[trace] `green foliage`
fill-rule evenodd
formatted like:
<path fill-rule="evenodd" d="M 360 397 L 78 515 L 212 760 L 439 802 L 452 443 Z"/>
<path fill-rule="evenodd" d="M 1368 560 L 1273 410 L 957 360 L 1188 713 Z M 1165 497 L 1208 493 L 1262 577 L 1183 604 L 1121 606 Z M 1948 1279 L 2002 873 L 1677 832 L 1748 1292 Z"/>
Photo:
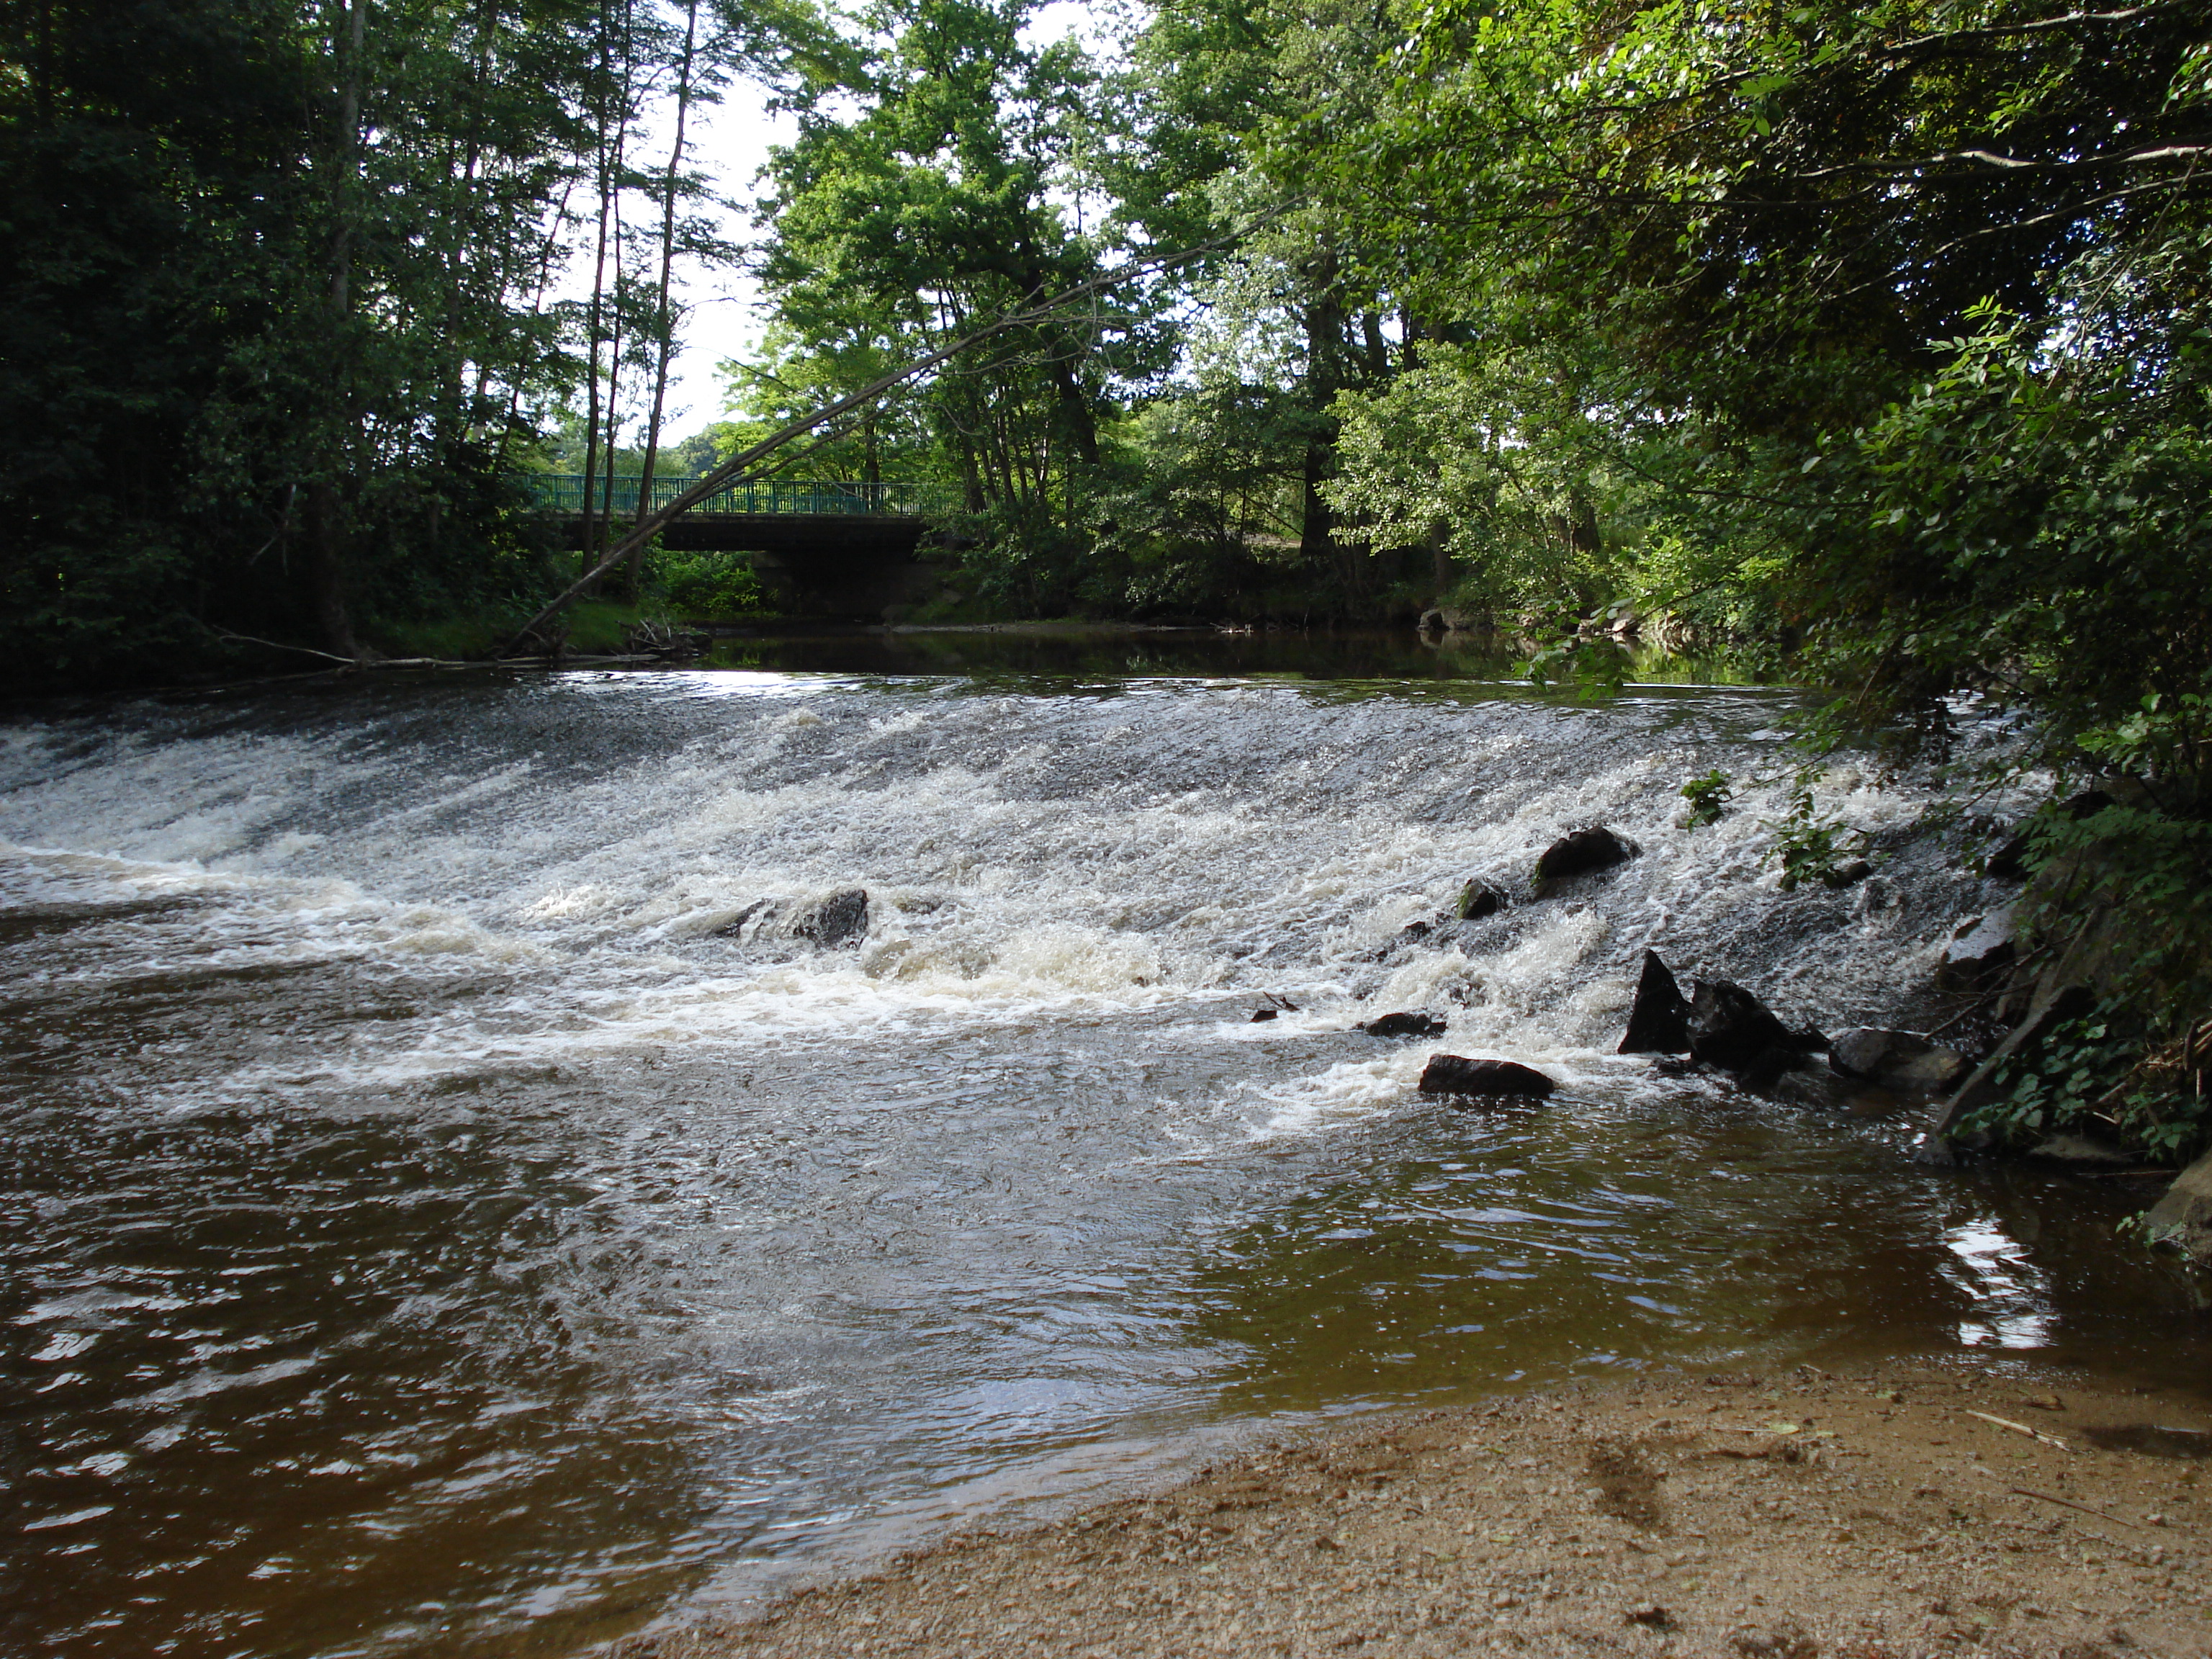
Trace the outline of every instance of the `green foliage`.
<path fill-rule="evenodd" d="M 1571 688 L 1580 699 L 1591 700 L 1618 694 L 1626 684 L 1635 661 L 1628 652 L 1609 638 L 1593 637 L 1565 630 L 1557 642 L 1538 647 L 1528 658 L 1527 671 L 1529 681 L 1540 687 L 1559 683 Z M 1561 622 L 1554 618 L 1546 631 L 1562 634 Z"/>
<path fill-rule="evenodd" d="M 654 0 L 376 0 L 50 1 L 0 9 L 0 638 L 12 677 L 37 683 L 158 677 L 252 662 L 237 635 L 313 645 L 343 656 L 440 617 L 534 606 L 570 566 L 508 477 L 529 459 L 538 419 L 577 377 L 563 345 L 575 311 L 550 299 L 593 163 L 666 62 L 670 19 Z M 708 8 L 716 76 L 783 59 L 791 36 L 820 43 L 804 4 Z M 635 368 L 648 297 L 634 273 L 618 296 Z"/>
<path fill-rule="evenodd" d="M 1599 502 L 1612 494 L 1607 458 L 1615 444 L 1586 404 L 1595 393 L 1593 366 L 1556 347 L 1516 351 L 1437 343 L 1423 347 L 1419 362 L 1378 390 L 1343 392 L 1334 406 L 1342 422 L 1336 475 L 1326 490 L 1345 522 L 1383 545 L 1432 546 L 1460 573 L 1454 598 L 1468 607 L 1505 610 L 1593 606 L 1615 592 L 1621 568 L 1599 530 Z"/>
<path fill-rule="evenodd" d="M 764 613 L 770 609 L 767 595 L 746 555 L 663 551 L 654 554 L 651 563 L 652 580 L 663 592 L 670 607 L 684 619 L 715 620 Z"/>
<path fill-rule="evenodd" d="M 2125 1000 L 2106 999 L 2088 1013 L 2053 1030 L 2031 1056 L 2007 1062 L 1996 1078 L 1997 1097 L 1968 1117 L 1962 1128 L 1991 1133 L 2008 1146 L 2026 1146 L 2053 1133 L 2086 1129 L 2121 1141 L 2159 1162 L 2185 1164 L 2212 1138 L 2212 1101 L 2196 1092 L 2188 1068 L 2145 1059 L 2146 1031 L 2138 1011 Z"/>
<path fill-rule="evenodd" d="M 1684 784 L 1678 793 L 1688 804 L 1686 826 L 1692 829 L 1705 827 L 1719 821 L 1724 816 L 1727 805 L 1733 798 L 1731 781 L 1725 772 L 1717 768 Z"/>
<path fill-rule="evenodd" d="M 1779 867 L 1781 889 L 1788 892 L 1809 881 L 1838 885 L 1846 863 L 1864 856 L 1869 847 L 1867 836 L 1838 818 L 1823 815 L 1817 806 L 1809 777 L 1802 776 L 1792 794 L 1790 814 L 1784 820 L 1766 825 L 1776 836 L 1769 856 Z"/>

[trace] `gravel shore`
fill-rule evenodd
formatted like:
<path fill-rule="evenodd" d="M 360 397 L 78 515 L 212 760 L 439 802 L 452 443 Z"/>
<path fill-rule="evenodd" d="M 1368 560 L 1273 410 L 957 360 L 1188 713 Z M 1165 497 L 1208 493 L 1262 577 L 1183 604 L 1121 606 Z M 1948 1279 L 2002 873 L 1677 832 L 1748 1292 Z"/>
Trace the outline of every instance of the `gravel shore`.
<path fill-rule="evenodd" d="M 1335 1436 L 1262 1441 L 1171 1492 L 1115 1501 L 1035 1530 L 963 1534 L 850 1580 L 797 1592 L 744 1620 L 623 1643 L 623 1659 L 727 1659 L 756 1655 L 1005 1659 L 1009 1656 L 1167 1656 L 1716 1655 L 1729 1659 L 1897 1659 L 1917 1655 L 2050 1655 L 2075 1659 L 2212 1655 L 2211 1487 L 2212 1410 L 2206 1400 L 2095 1389 L 2045 1373 L 2012 1367 L 1648 1377 L 1639 1388 L 1550 1394 L 1366 1424 Z"/>

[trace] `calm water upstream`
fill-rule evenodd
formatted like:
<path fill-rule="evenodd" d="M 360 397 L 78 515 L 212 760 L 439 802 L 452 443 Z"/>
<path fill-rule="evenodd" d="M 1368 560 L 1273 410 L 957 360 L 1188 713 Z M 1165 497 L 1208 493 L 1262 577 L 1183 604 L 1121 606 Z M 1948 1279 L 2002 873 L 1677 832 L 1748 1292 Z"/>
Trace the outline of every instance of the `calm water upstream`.
<path fill-rule="evenodd" d="M 933 657 L 836 673 L 822 641 L 750 668 L 312 685 L 14 720 L 0 730 L 0 1365 L 6 1427 L 0 1650 L 20 1655 L 550 1655 L 901 1540 L 1008 1494 L 1062 1501 L 1196 1433 L 1640 1366 L 2009 1351 L 2169 1382 L 2212 1376 L 2207 1321 L 2181 1277 L 2101 1243 L 2141 1194 L 2014 1170 L 1938 1178 L 1903 1168 L 1891 1124 L 1775 1105 L 1612 1055 L 1644 945 L 1832 1027 L 1899 1012 L 1954 926 L 1992 897 L 1909 831 L 1924 795 L 1832 775 L 1829 803 L 1894 844 L 1881 875 L 1849 892 L 1779 893 L 1763 857 L 1781 786 L 1755 786 L 1716 828 L 1678 829 L 1680 783 L 1710 767 L 1774 772 L 1787 693 L 1656 685 L 1584 708 L 1418 663 L 1266 648 L 938 644 Z M 1443 942 L 1388 948 L 1477 872 L 1516 880 L 1559 831 L 1602 818 L 1647 849 L 1616 876 Z M 1525 1060 L 1564 1081 L 1551 1103 L 1468 1115 L 1414 1096 L 1419 1065 L 1433 1048 Z M 823 951 L 747 912 L 859 885 L 871 896 L 865 940 Z M 1376 1042 L 1353 1020 L 1421 1006 L 1450 1016 L 1440 1042 Z M 1250 1024 L 1264 993 L 1298 1011 Z"/>

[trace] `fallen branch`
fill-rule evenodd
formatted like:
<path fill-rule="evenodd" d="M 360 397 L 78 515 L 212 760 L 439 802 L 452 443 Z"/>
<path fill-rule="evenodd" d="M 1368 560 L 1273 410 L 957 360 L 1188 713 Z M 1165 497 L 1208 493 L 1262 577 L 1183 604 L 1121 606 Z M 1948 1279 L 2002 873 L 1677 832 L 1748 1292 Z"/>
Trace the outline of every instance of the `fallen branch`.
<path fill-rule="evenodd" d="M 374 667 L 427 667 L 462 668 L 479 665 L 466 661 L 425 657 L 398 658 L 370 657 L 351 658 L 313 647 L 274 641 L 222 630 L 216 637 L 224 643 L 242 643 L 318 657 L 350 669 Z"/>
<path fill-rule="evenodd" d="M 1965 1414 L 2035 1440 L 2053 1445 L 2063 1450 L 2071 1452 L 2072 1449 L 2068 1442 L 2038 1431 L 2029 1425 L 1979 1411 L 1966 1409 Z"/>
<path fill-rule="evenodd" d="M 272 649 L 315 656 L 350 668 L 360 666 L 360 659 L 307 647 L 282 643 L 225 631 L 216 633 L 216 638 L 223 643 L 244 643 Z"/>
<path fill-rule="evenodd" d="M 2113 1523 L 2138 1529 L 2148 1530 L 2137 1523 L 2064 1498 L 2023 1488 L 2012 1487 L 2007 1489 L 2010 1494 L 2031 1498 L 2063 1506 Z"/>

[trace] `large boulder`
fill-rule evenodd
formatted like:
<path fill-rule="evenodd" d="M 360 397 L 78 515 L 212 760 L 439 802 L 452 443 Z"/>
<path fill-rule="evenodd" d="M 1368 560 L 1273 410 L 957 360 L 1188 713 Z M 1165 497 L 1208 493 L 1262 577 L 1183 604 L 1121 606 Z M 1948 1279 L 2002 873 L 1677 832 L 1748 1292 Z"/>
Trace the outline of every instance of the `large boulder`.
<path fill-rule="evenodd" d="M 868 894 L 863 888 L 841 890 L 805 908 L 793 917 L 790 928 L 793 936 L 826 948 L 859 941 L 866 933 L 868 923 Z"/>
<path fill-rule="evenodd" d="M 1779 1071 L 1796 1063 L 1806 1054 L 1826 1048 L 1826 1041 L 1816 1032 L 1797 1032 L 1786 1026 L 1754 994 L 1730 981 L 1693 980 L 1688 1026 L 1688 1050 L 1693 1060 L 1733 1073 Z"/>
<path fill-rule="evenodd" d="M 2186 1168 L 2142 1219 L 2146 1235 L 2154 1243 L 2171 1244 L 2199 1262 L 2212 1263 L 2212 1153 Z"/>
<path fill-rule="evenodd" d="M 1656 952 L 1647 948 L 1626 1033 L 1616 1052 L 1623 1054 L 1650 1053 L 1682 1054 L 1690 1049 L 1689 1022 L 1692 1005 L 1682 995 L 1674 975 Z"/>
<path fill-rule="evenodd" d="M 1939 988 L 1949 992 L 1978 995 L 1994 989 L 2018 955 L 2013 939 L 2014 907 L 2008 905 L 1961 924 L 1946 945 L 1935 975 Z"/>
<path fill-rule="evenodd" d="M 1602 825 L 1575 830 L 1555 842 L 1539 857 L 1534 877 L 1540 893 L 1558 881 L 1616 866 L 1641 854 L 1640 846 Z"/>
<path fill-rule="evenodd" d="M 1962 1054 L 1916 1034 L 1880 1028 L 1861 1027 L 1846 1030 L 1830 1041 L 1828 1065 L 1838 1075 L 1905 1093 L 1940 1091 L 1955 1085 L 1972 1068 L 1971 1061 Z"/>
<path fill-rule="evenodd" d="M 1487 612 L 1470 611 L 1450 606 L 1441 606 L 1425 611 L 1419 618 L 1419 631 L 1430 633 L 1443 632 L 1487 631 L 1493 627 L 1492 621 Z"/>
<path fill-rule="evenodd" d="M 1437 1053 L 1428 1060 L 1417 1087 L 1422 1094 L 1470 1097 L 1500 1096 L 1540 1098 L 1547 1097 L 1556 1087 L 1547 1076 L 1528 1066 L 1507 1060 L 1472 1059 Z"/>

